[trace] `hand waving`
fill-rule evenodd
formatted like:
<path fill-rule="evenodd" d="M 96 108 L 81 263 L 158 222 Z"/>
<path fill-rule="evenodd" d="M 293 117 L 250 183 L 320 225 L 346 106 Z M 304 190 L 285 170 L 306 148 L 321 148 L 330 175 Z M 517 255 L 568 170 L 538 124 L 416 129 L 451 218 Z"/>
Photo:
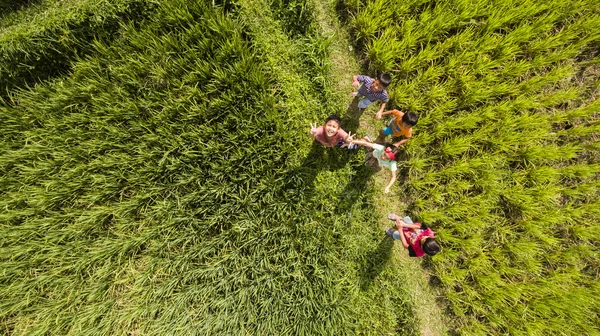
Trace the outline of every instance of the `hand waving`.
<path fill-rule="evenodd" d="M 348 132 L 348 135 L 346 139 L 346 142 L 351 143 L 354 141 L 354 136 L 356 136 L 356 134 L 352 134 L 351 132 Z"/>
<path fill-rule="evenodd" d="M 345 140 L 343 145 L 340 147 L 343 148 L 353 149 L 357 148 L 358 145 L 353 144 L 354 139 L 352 138 L 357 134 L 353 134 L 350 132 L 348 132 L 348 135 Z"/>
<path fill-rule="evenodd" d="M 314 137 L 315 135 L 316 137 L 317 130 L 318 126 L 317 128 L 317 123 L 310 123 L 311 128 L 309 134 Z"/>

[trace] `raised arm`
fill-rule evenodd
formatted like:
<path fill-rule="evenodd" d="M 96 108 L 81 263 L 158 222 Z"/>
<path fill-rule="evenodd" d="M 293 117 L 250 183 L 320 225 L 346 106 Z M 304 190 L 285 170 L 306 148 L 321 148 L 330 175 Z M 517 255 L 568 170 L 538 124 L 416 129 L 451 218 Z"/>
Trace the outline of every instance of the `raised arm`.
<path fill-rule="evenodd" d="M 393 110 L 383 111 L 384 106 L 385 108 L 385 103 L 382 103 L 382 108 L 378 111 L 376 115 L 376 119 L 381 119 L 383 115 L 387 115 L 391 114 L 396 110 Z"/>
<path fill-rule="evenodd" d="M 385 191 L 386 194 L 389 193 L 391 187 L 396 180 L 396 171 L 392 171 L 392 177 L 388 185 L 386 186 Z"/>
<path fill-rule="evenodd" d="M 384 102 L 382 102 L 380 109 L 378 113 L 383 113 L 384 109 L 385 109 L 386 103 Z"/>
<path fill-rule="evenodd" d="M 405 138 L 407 139 L 402 139 L 401 141 L 394 143 L 394 146 L 398 147 L 402 145 L 407 142 L 409 142 L 407 141 L 411 138 Z"/>
<path fill-rule="evenodd" d="M 371 148 L 373 148 L 374 144 L 370 142 L 362 140 L 353 140 L 352 143 L 355 144 Z"/>
<path fill-rule="evenodd" d="M 354 75 L 353 78 L 353 80 L 352 85 L 356 87 L 358 87 L 359 86 L 358 75 Z"/>
<path fill-rule="evenodd" d="M 315 138 L 318 130 L 318 127 L 316 123 L 310 123 L 311 130 L 310 128 L 309 135 L 314 138 Z"/>

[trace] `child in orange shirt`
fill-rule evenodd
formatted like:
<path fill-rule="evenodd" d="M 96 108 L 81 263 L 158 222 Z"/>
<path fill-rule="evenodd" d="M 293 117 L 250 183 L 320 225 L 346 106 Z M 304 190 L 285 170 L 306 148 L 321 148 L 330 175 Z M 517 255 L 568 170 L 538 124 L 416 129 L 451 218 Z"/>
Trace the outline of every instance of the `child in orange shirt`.
<path fill-rule="evenodd" d="M 378 137 L 377 141 L 384 141 L 387 135 L 391 135 L 394 137 L 399 137 L 403 136 L 405 138 L 393 144 L 397 147 L 402 145 L 407 142 L 412 135 L 412 127 L 416 125 L 418 120 L 418 116 L 413 112 L 402 112 L 398 110 L 388 110 L 390 111 L 381 112 L 381 111 L 376 114 L 376 119 L 381 119 L 383 115 L 387 115 L 392 114 L 394 117 L 390 122 L 387 127 L 383 129 L 380 133 L 380 137 Z"/>

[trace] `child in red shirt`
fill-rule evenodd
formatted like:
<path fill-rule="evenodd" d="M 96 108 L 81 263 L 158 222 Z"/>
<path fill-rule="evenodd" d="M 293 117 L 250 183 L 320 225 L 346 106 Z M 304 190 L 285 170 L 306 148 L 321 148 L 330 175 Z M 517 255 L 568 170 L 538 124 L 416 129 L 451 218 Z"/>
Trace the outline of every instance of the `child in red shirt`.
<path fill-rule="evenodd" d="M 435 240 L 433 231 L 424 223 L 413 223 L 410 217 L 401 218 L 395 214 L 389 214 L 388 218 L 395 221 L 397 230 L 391 228 L 386 230 L 386 234 L 392 237 L 396 240 L 401 240 L 403 245 L 409 252 L 409 256 L 414 257 L 421 257 L 427 254 L 432 256 L 438 253 L 441 249 L 439 243 Z"/>

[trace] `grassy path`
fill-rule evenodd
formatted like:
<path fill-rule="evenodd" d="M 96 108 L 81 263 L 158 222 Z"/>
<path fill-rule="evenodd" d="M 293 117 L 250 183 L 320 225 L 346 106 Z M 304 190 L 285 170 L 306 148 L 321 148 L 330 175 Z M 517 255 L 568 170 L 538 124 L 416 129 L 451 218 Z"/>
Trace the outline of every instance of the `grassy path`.
<path fill-rule="evenodd" d="M 429 336 L 447 334 L 441 310 L 435 300 L 439 295 L 428 283 L 429 273 L 421 267 L 422 261 L 410 258 L 399 243 L 396 243 L 392 253 L 390 267 L 397 267 L 402 277 L 401 281 L 405 291 L 410 297 L 411 306 L 417 308 L 412 311 L 420 325 L 413 327 L 423 335 Z M 336 91 L 333 98 L 344 106 L 349 106 L 353 100 L 350 95 L 351 89 L 351 76 L 360 72 L 360 68 L 355 58 L 351 54 L 349 33 L 341 25 L 337 18 L 335 10 L 336 0 L 327 1 L 314 1 L 316 10 L 317 20 L 324 35 L 331 38 L 330 55 L 332 66 L 330 80 L 334 83 Z M 402 203 L 401 196 L 393 192 L 388 195 L 381 193 L 375 201 L 376 206 L 381 216 L 381 229 L 388 228 L 390 224 L 385 215 L 391 211 L 402 213 L 406 208 L 406 204 Z M 382 122 L 373 120 L 374 108 L 370 107 L 360 119 L 359 135 L 369 134 L 374 137 L 381 126 Z M 375 174 L 374 181 L 376 187 L 382 190 L 389 180 L 388 174 Z"/>
<path fill-rule="evenodd" d="M 279 77 L 279 81 L 286 93 L 282 103 L 290 112 L 295 111 L 305 115 L 290 115 L 291 119 L 303 120 L 308 117 L 306 113 L 316 116 L 314 106 L 322 105 L 322 101 L 311 93 L 310 84 L 305 77 L 301 76 L 302 66 L 299 62 L 298 48 L 293 40 L 287 37 L 269 12 L 267 2 L 263 0 L 245 0 L 240 2 L 242 13 L 247 25 L 254 33 L 253 37 Z M 351 77 L 361 69 L 358 63 L 349 51 L 350 40 L 347 31 L 342 28 L 335 12 L 335 1 L 314 1 L 313 5 L 321 34 L 329 39 L 328 52 L 331 64 L 331 69 L 327 79 L 326 95 L 335 106 L 323 106 L 326 110 L 342 111 L 342 118 L 362 135 L 366 134 L 375 135 L 381 123 L 372 119 L 373 108 L 369 109 L 361 116 L 357 114 L 356 105 L 351 96 Z M 396 334 L 407 330 L 416 331 L 422 335 L 441 335 L 445 333 L 444 324 L 441 320 L 441 314 L 435 302 L 436 297 L 427 282 L 428 276 L 421 267 L 421 261 L 410 259 L 400 245 L 396 244 L 390 254 L 390 258 L 385 267 L 393 267 L 396 277 L 390 285 L 407 296 L 408 306 L 420 308 L 411 310 L 415 318 L 408 318 L 407 321 L 419 321 L 414 325 L 405 325 L 403 330 L 387 329 L 386 334 Z M 400 195 L 392 193 L 388 195 L 380 193 L 374 203 L 380 218 L 380 228 L 384 228 L 390 224 L 384 215 L 391 210 L 402 212 L 406 207 L 400 202 Z M 376 174 L 371 181 L 379 191 L 383 189 L 389 178 L 389 174 Z M 361 325 L 358 333 L 377 334 L 383 331 L 380 326 Z M 302 125 L 298 125 L 294 120 L 290 120 L 289 138 L 299 138 L 293 134 L 303 131 Z M 361 306 L 369 301 L 370 296 L 355 293 L 349 296 L 362 302 Z M 388 281 L 380 277 L 376 287 L 381 283 L 385 286 L 376 290 L 387 290 Z M 305 146 L 307 139 L 300 137 L 299 147 Z M 376 313 L 379 318 L 384 318 Z"/>
<path fill-rule="evenodd" d="M 281 106 L 287 109 L 289 113 L 298 113 L 296 120 L 301 120 L 303 116 L 313 110 L 312 106 L 318 104 L 318 99 L 311 94 L 310 85 L 305 78 L 300 75 L 302 65 L 298 63 L 299 56 L 297 49 L 292 41 L 286 37 L 278 22 L 273 18 L 273 14 L 268 11 L 269 7 L 264 0 L 244 0 L 240 2 L 243 15 L 239 16 L 248 22 L 245 23 L 254 31 L 253 38 L 255 45 L 263 48 L 262 52 L 268 58 L 268 62 L 274 69 L 274 73 L 278 73 L 278 80 L 286 92 L 285 106 Z M 294 134 L 295 130 L 290 129 L 288 134 Z"/>

